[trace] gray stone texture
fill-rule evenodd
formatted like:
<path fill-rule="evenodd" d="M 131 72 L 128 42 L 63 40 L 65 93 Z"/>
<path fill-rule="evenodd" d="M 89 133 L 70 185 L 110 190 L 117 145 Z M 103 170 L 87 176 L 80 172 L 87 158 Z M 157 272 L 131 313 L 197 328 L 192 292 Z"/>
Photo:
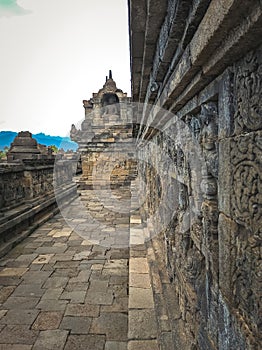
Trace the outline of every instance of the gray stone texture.
<path fill-rule="evenodd" d="M 166 315 L 171 322 L 174 348 L 207 349 L 255 349 L 261 347 L 259 332 L 259 252 L 262 214 L 261 179 L 261 131 L 262 123 L 261 100 L 261 73 L 262 61 L 261 36 L 262 8 L 258 1 L 244 2 L 236 0 L 167 1 L 159 6 L 159 22 L 152 19 L 159 3 L 152 1 L 130 0 L 130 27 L 132 94 L 135 102 L 155 104 L 171 112 L 162 117 L 163 113 L 153 112 L 148 121 L 144 117 L 142 125 L 136 125 L 135 132 L 141 146 L 138 150 L 140 162 L 138 170 L 146 185 L 143 205 L 140 209 L 145 221 L 150 218 L 151 223 L 150 232 L 153 236 L 161 231 L 161 235 L 151 244 L 155 255 L 150 260 L 150 273 L 153 280 L 154 299 L 157 310 L 157 320 L 160 343 L 163 349 L 170 349 L 170 334 L 162 332 L 168 329 L 168 323 L 162 317 Z M 140 283 L 131 279 L 132 285 Z M 150 133 L 150 126 L 157 129 Z M 170 281 L 166 281 L 165 270 Z M 169 342 L 164 341 L 164 333 Z M 143 145 L 142 140 L 150 141 Z M 154 37 L 147 34 L 155 32 Z"/>

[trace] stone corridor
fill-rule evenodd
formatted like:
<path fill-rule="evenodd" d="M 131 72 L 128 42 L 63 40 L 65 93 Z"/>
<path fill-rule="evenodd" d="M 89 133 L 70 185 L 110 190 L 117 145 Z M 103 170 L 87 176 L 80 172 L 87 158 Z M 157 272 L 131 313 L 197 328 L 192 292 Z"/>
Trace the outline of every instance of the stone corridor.
<path fill-rule="evenodd" d="M 123 214 L 105 209 L 90 190 L 82 191 L 81 199 L 88 211 L 93 213 L 97 220 L 106 222 L 107 230 L 99 231 L 99 227 L 84 227 L 92 233 L 89 241 L 76 233 L 78 225 L 84 225 L 79 218 L 69 225 L 60 213 L 44 224 L 0 260 L 0 349 L 7 350 L 51 349 L 80 350 L 150 350 L 159 349 L 157 338 L 157 324 L 151 279 L 149 272 L 148 247 L 144 244 L 146 232 L 135 209 L 137 199 L 134 192 L 131 197 L 130 187 L 121 187 L 113 193 L 120 198 L 125 197 L 130 203 L 131 213 Z M 73 214 L 77 207 L 76 200 L 69 205 Z M 118 242 L 114 233 L 117 229 L 121 229 Z M 162 315 L 162 322 L 167 323 L 167 315 Z M 135 192 L 135 183 L 131 187 L 131 191 Z"/>

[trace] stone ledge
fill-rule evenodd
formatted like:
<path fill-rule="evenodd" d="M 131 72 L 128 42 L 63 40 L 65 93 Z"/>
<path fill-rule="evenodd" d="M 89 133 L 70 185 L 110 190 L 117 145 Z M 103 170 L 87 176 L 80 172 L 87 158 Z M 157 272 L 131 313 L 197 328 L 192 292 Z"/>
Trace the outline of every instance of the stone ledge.
<path fill-rule="evenodd" d="M 12 211 L 9 216 L 7 211 L 4 218 L 1 218 L 3 223 L 0 226 L 0 236 L 1 240 L 0 247 L 0 258 L 9 252 L 11 249 L 25 238 L 30 235 L 33 231 L 59 212 L 56 201 L 57 199 L 64 206 L 71 202 L 77 196 L 75 184 L 70 184 L 59 190 L 56 196 L 52 194 L 38 205 L 33 207 L 29 205 L 26 209 L 24 205 L 19 213 L 19 206 L 16 210 L 16 217 Z"/>
<path fill-rule="evenodd" d="M 152 349 L 159 349 L 157 338 L 157 326 L 154 306 L 153 291 L 149 275 L 149 267 L 147 257 L 146 241 L 148 237 L 140 215 L 134 211 L 137 207 L 137 202 L 138 198 L 135 195 L 135 182 L 131 182 L 131 190 L 134 194 L 131 198 L 131 210 L 132 214 L 130 217 L 130 246 L 129 271 L 129 292 L 128 315 L 128 349 L 139 349 L 143 350 Z"/>
<path fill-rule="evenodd" d="M 262 16 L 261 7 L 258 2 L 252 8 L 246 4 L 239 4 L 238 0 L 223 1 L 225 2 L 213 0 L 210 5 L 193 38 L 181 56 L 180 60 L 166 78 L 165 86 L 158 97 L 157 104 L 162 107 L 171 110 L 176 113 L 191 99 L 211 82 L 215 78 L 222 74 L 231 62 L 237 61 L 244 54 L 258 46 L 261 30 Z M 208 26 L 209 20 L 215 18 L 216 22 L 212 26 Z M 234 12 L 236 12 L 237 16 L 233 16 Z M 155 119 L 159 117 L 156 114 Z M 220 11 L 216 11 L 218 7 Z M 242 16 L 243 12 L 246 15 Z"/>

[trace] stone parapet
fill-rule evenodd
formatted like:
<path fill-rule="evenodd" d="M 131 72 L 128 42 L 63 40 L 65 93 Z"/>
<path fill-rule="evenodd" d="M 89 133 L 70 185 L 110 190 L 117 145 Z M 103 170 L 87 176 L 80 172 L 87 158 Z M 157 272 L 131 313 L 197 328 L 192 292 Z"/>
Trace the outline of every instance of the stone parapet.
<path fill-rule="evenodd" d="M 76 185 L 73 181 L 74 169 L 72 164 L 75 163 L 70 160 L 55 160 L 54 156 L 50 156 L 36 152 L 31 153 L 34 155 L 38 153 L 38 157 L 30 156 L 29 150 L 33 147 L 36 151 L 38 146 L 28 133 L 19 133 L 18 139 L 16 138 L 11 147 L 9 154 L 12 156 L 7 163 L 0 163 L 0 255 L 4 254 L 33 230 L 43 222 L 58 212 L 57 205 L 58 200 L 60 205 L 76 197 Z M 21 152 L 21 146 L 23 142 L 31 145 L 25 152 Z M 54 180 L 54 167 L 56 176 Z M 54 181 L 56 190 L 54 193 Z M 25 145 L 22 150 L 25 150 Z"/>
<path fill-rule="evenodd" d="M 238 349 L 243 350 L 260 348 L 259 297 L 259 277 L 262 194 L 261 196 L 261 144 L 262 114 L 261 109 L 262 25 L 262 12 L 261 3 L 255 0 L 247 2 L 236 0 L 170 1 L 161 3 L 160 16 L 161 22 L 151 21 L 151 17 L 157 7 L 153 0 L 147 3 L 130 0 L 130 27 L 132 82 L 132 91 L 135 102 L 152 103 L 157 106 L 149 116 L 144 112 L 141 122 L 137 121 L 136 130 L 139 145 L 138 154 L 140 160 L 138 171 L 143 180 L 144 202 L 140 210 L 144 221 L 152 224 L 151 231 L 159 244 L 153 244 L 156 259 L 163 265 L 163 260 L 171 282 L 173 293 L 167 296 L 177 302 L 181 313 L 182 331 L 174 333 L 180 338 L 174 345 L 174 349 Z M 151 42 L 146 34 L 155 30 L 155 38 Z"/>

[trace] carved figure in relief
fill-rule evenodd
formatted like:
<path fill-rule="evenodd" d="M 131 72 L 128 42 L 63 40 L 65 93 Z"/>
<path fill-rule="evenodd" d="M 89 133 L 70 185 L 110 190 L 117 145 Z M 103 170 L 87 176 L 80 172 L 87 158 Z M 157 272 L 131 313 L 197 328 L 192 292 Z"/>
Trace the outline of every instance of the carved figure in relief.
<path fill-rule="evenodd" d="M 74 124 L 72 124 L 70 132 L 70 137 L 73 141 L 74 139 L 75 141 L 78 131 Z"/>
<path fill-rule="evenodd" d="M 119 113 L 118 107 L 114 104 L 109 104 L 111 105 L 107 105 L 104 109 L 104 114 L 102 115 L 118 115 Z"/>
<path fill-rule="evenodd" d="M 190 130 L 197 141 L 200 141 L 201 129 L 201 123 L 199 119 L 195 116 L 187 116 L 186 120 L 186 124 L 187 124 Z"/>
<path fill-rule="evenodd" d="M 216 181 L 218 170 L 218 165 L 217 145 L 216 147 L 217 139 L 217 134 L 218 130 L 217 121 L 217 103 L 213 102 L 209 102 L 201 106 L 201 113 L 200 117 L 202 125 L 202 131 L 200 137 L 206 164 L 203 165 L 202 170 L 202 175 L 203 179 L 201 183 L 201 188 L 203 192 L 205 198 L 209 200 L 216 200 L 217 190 L 217 179 Z"/>
<path fill-rule="evenodd" d="M 201 116 L 200 116 L 202 124 L 201 141 L 202 144 L 204 148 L 205 149 L 209 151 L 215 149 L 215 144 L 217 141 L 217 134 L 218 130 L 217 121 L 217 104 L 214 102 L 208 102 L 210 103 L 203 104 L 201 107 Z"/>
<path fill-rule="evenodd" d="M 102 103 L 104 111 L 103 116 L 106 115 L 119 115 L 119 101 L 117 95 L 112 93 L 105 93 L 102 99 Z"/>

